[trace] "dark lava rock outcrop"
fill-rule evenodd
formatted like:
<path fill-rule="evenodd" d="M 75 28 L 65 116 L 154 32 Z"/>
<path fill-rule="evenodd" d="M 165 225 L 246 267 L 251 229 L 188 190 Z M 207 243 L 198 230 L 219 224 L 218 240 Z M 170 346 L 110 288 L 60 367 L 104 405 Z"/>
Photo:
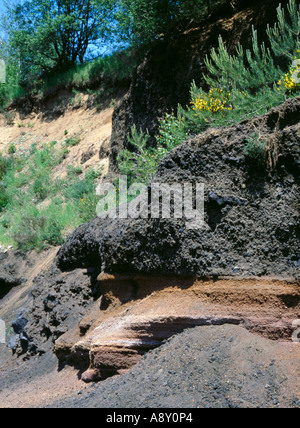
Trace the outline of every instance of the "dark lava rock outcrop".
<path fill-rule="evenodd" d="M 25 254 L 19 251 L 14 252 L 2 251 L 0 253 L 0 299 L 7 295 L 11 289 L 20 285 L 24 282 L 24 275 L 29 269 L 31 265 L 30 258 L 27 258 Z"/>
<path fill-rule="evenodd" d="M 183 220 L 140 219 L 136 220 L 102 220 L 97 218 L 88 224 L 80 226 L 69 238 L 58 254 L 57 265 L 63 270 L 91 267 L 96 267 L 107 273 L 181 274 L 194 274 L 202 276 L 269 276 L 296 277 L 299 273 L 299 244 L 300 230 L 299 226 L 300 108 L 300 97 L 287 102 L 263 116 L 226 128 L 212 129 L 185 142 L 162 159 L 152 183 L 205 183 L 205 221 L 207 227 L 200 230 L 188 230 Z M 268 168 L 266 163 L 261 165 L 246 155 L 245 146 L 256 132 L 269 145 L 269 158 L 273 163 L 273 168 Z"/>

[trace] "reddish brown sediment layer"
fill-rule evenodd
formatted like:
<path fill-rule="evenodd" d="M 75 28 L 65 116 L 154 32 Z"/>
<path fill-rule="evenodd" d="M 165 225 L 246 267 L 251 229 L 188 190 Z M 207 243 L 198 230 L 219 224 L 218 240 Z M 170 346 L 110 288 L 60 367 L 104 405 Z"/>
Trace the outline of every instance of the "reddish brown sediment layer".
<path fill-rule="evenodd" d="M 63 335 L 56 343 L 56 353 L 59 359 L 77 365 L 83 372 L 82 379 L 86 381 L 103 379 L 108 376 L 121 373 L 133 367 L 145 352 L 162 344 L 165 340 L 187 328 L 199 326 L 233 324 L 242 326 L 252 332 L 274 340 L 291 341 L 292 331 L 292 322 L 300 317 L 300 285 L 292 280 L 266 279 L 225 278 L 216 280 L 210 279 L 204 280 L 193 277 L 129 276 L 100 275 L 99 282 L 103 295 L 95 304 L 93 308 L 82 320 L 76 328 Z"/>

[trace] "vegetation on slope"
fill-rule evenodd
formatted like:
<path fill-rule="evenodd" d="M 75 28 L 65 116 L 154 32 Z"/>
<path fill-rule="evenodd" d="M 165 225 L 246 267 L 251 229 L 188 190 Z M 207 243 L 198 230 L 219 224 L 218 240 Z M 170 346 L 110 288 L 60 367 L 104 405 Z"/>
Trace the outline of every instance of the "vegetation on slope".
<path fill-rule="evenodd" d="M 9 13 L 14 22 L 1 49 L 0 55 L 7 60 L 7 84 L 0 84 L 0 105 L 5 106 L 21 97 L 32 97 L 37 103 L 63 88 L 78 90 L 83 89 L 100 95 L 111 90 L 121 82 L 127 80 L 139 61 L 139 55 L 147 44 L 159 38 L 171 37 L 175 28 L 187 27 L 209 15 L 213 9 L 225 2 L 219 1 L 189 0 L 185 2 L 162 1 L 92 0 L 83 4 L 82 0 L 69 0 L 62 4 L 75 9 L 70 21 L 68 10 L 60 7 L 61 1 L 33 0 L 35 8 L 28 10 L 29 3 L 11 8 Z M 239 45 L 235 56 L 229 54 L 222 38 L 206 59 L 208 73 L 205 79 L 211 90 L 207 91 L 193 83 L 191 89 L 191 101 L 189 106 L 179 106 L 177 114 L 166 114 L 160 121 L 160 129 L 156 139 L 157 147 L 149 147 L 149 133 L 144 134 L 134 127 L 128 139 L 135 151 L 124 150 L 119 157 L 120 170 L 129 177 L 128 185 L 135 181 L 146 183 L 155 172 L 159 161 L 171 150 L 186 140 L 189 136 L 203 131 L 210 127 L 225 126 L 265 112 L 289 98 L 300 94 L 300 86 L 295 79 L 300 69 L 300 9 L 294 0 L 290 0 L 288 14 L 284 14 L 282 6 L 278 7 L 278 24 L 268 30 L 270 48 L 259 44 L 257 32 L 253 29 L 253 50 L 246 51 Z M 33 145 L 28 153 L 16 152 L 14 142 L 9 147 L 7 153 L 0 156 L 0 243 L 24 249 L 41 249 L 46 245 L 60 245 L 71 230 L 94 217 L 97 200 L 95 189 L 100 172 L 90 171 L 82 178 L 80 168 L 70 166 L 67 179 L 56 179 L 53 170 L 63 161 L 68 146 L 79 142 L 67 140 L 63 142 L 50 142 Z M 103 18 L 91 34 L 88 43 L 96 39 L 101 43 L 111 41 L 111 47 L 116 41 L 127 49 L 89 61 L 86 39 L 80 39 L 80 22 L 88 11 L 87 4 L 93 9 L 93 17 L 102 12 Z M 261 162 L 268 149 L 256 134 L 245 146 L 245 153 Z M 32 19 L 29 33 L 26 25 L 28 18 Z M 76 40 L 77 44 L 67 47 L 72 40 Z M 104 16 L 110 12 L 109 23 Z M 291 63 L 298 59 L 296 66 Z"/>
<path fill-rule="evenodd" d="M 129 140 L 133 147 L 134 151 L 126 150 L 122 151 L 119 156 L 120 171 L 125 174 L 129 174 L 132 181 L 140 181 L 147 183 L 155 171 L 160 160 L 172 149 L 186 140 L 188 136 L 200 133 L 211 127 L 227 126 L 264 113 L 288 99 L 300 95 L 300 9 L 295 0 L 290 0 L 287 15 L 281 5 L 277 8 L 278 22 L 273 28 L 268 27 L 267 32 L 271 48 L 267 48 L 264 43 L 259 45 L 257 32 L 253 28 L 252 43 L 252 49 L 245 51 L 239 43 L 236 49 L 236 55 L 230 55 L 220 36 L 218 49 L 213 48 L 210 55 L 206 59 L 208 74 L 205 78 L 206 83 L 211 89 L 207 92 L 193 83 L 191 87 L 191 100 L 190 105 L 185 107 L 179 106 L 177 115 L 168 114 L 161 120 L 159 133 L 156 138 L 157 142 L 157 148 L 148 147 L 149 134 L 144 134 L 133 127 Z M 253 136 L 253 140 L 245 145 L 245 154 L 259 160 L 266 154 L 269 147 L 265 147 L 257 136 Z M 284 64 L 281 68 L 278 63 Z"/>
<path fill-rule="evenodd" d="M 29 250 L 33 249 L 40 250 L 49 245 L 61 245 L 66 235 L 81 224 L 87 222 L 95 216 L 97 200 L 96 191 L 97 178 L 101 177 L 101 171 L 89 170 L 82 179 L 82 170 L 78 167 L 69 166 L 67 178 L 54 178 L 53 170 L 62 162 L 68 151 L 68 139 L 63 142 L 50 142 L 42 144 L 32 144 L 30 151 L 14 153 L 14 144 L 9 147 L 10 155 L 6 156 L 0 155 L 0 242 L 5 245 L 11 245 L 23 250 Z"/>
<path fill-rule="evenodd" d="M 129 75 L 139 59 L 140 48 L 159 38 L 167 38 L 179 29 L 201 21 L 210 14 L 213 9 L 230 0 L 188 0 L 181 2 L 170 0 L 63 0 L 28 0 L 24 2 L 16 1 L 11 5 L 7 4 L 7 11 L 3 16 L 1 22 L 5 36 L 0 45 L 0 57 L 5 59 L 7 68 L 7 85 L 0 85 L 0 108 L 23 96 L 34 95 L 41 99 L 43 93 L 53 91 L 62 84 L 72 88 L 85 87 L 91 88 L 108 81 L 121 80 Z M 116 49 L 122 53 L 110 56 Z"/>

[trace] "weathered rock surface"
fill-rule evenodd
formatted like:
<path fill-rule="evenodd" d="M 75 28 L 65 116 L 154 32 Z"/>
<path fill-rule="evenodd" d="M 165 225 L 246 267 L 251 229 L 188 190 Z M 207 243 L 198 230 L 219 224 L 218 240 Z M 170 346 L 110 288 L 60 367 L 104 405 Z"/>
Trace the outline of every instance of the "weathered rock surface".
<path fill-rule="evenodd" d="M 266 279 L 244 279 L 200 280 L 195 278 L 157 277 L 148 277 L 142 276 L 130 277 L 99 275 L 99 285 L 103 294 L 101 298 L 81 321 L 77 327 L 56 340 L 55 351 L 60 361 L 72 364 L 83 372 L 82 379 L 87 382 L 103 379 L 114 374 L 122 373 L 136 365 L 143 354 L 151 349 L 161 345 L 165 340 L 189 327 L 199 326 L 233 324 L 242 326 L 254 333 L 273 339 L 291 340 L 292 332 L 292 322 L 297 318 L 300 308 L 300 285 L 294 282 Z"/>
<path fill-rule="evenodd" d="M 28 270 L 28 262 L 24 253 L 16 252 L 0 251 L 0 299 L 2 299 L 11 289 L 20 285 L 23 281 L 22 276 L 24 271 Z"/>
<path fill-rule="evenodd" d="M 88 224 L 80 226 L 69 238 L 58 254 L 57 265 L 63 270 L 94 266 L 108 273 L 183 274 L 194 274 L 204 276 L 270 276 L 297 277 L 300 269 L 299 250 L 299 239 L 300 233 L 299 214 L 300 140 L 300 97 L 287 102 L 265 115 L 228 128 L 213 129 L 184 143 L 165 157 L 161 162 L 151 183 L 203 183 L 205 187 L 205 220 L 207 227 L 199 230 L 188 230 L 184 220 L 140 219 L 125 219 L 102 220 L 98 218 Z M 270 147 L 270 157 L 277 165 L 271 170 L 260 166 L 247 157 L 244 146 L 257 130 Z"/>
<path fill-rule="evenodd" d="M 4 320 L 7 326 L 7 341 L 9 346 L 13 351 L 22 353 L 29 348 L 29 342 L 26 330 L 27 323 L 32 322 L 32 308 L 34 299 L 31 290 L 35 277 L 40 273 L 45 271 L 49 272 L 49 268 L 53 263 L 58 249 L 51 248 L 39 254 L 32 252 L 26 254 L 19 251 L 7 251 L 0 253 L 0 319 Z M 1 354 L 0 356 L 0 364 L 1 362 Z"/>
<path fill-rule="evenodd" d="M 223 326 L 206 326 L 189 329 L 171 338 L 159 348 L 151 351 L 142 358 L 137 366 L 122 376 L 113 377 L 84 390 L 80 395 L 56 401 L 53 407 L 72 407 L 109 408 L 113 409 L 124 408 L 172 408 L 176 409 L 195 408 L 300 408 L 299 370 L 300 346 L 292 343 L 278 343 L 252 334 L 240 326 L 225 325 Z"/>

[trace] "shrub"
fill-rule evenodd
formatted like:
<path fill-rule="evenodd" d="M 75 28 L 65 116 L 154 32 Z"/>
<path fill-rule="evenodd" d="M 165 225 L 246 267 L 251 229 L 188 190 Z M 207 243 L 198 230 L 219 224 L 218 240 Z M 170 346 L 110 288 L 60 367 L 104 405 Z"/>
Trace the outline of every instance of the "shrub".
<path fill-rule="evenodd" d="M 121 173 L 127 176 L 129 186 L 133 181 L 141 183 L 147 184 L 152 175 L 156 172 L 157 167 L 161 159 L 166 156 L 167 153 L 186 140 L 187 137 L 185 121 L 180 115 L 177 117 L 172 114 L 167 114 L 160 121 L 159 133 L 156 138 L 157 146 L 156 148 L 149 146 L 150 137 L 149 132 L 143 133 L 142 131 L 138 132 L 136 126 L 132 126 L 131 133 L 128 137 L 129 143 L 133 146 L 135 151 L 133 152 L 126 149 L 121 152 L 118 157 L 119 166 Z"/>
<path fill-rule="evenodd" d="M 43 180 L 41 178 L 37 178 L 34 182 L 33 187 L 33 192 L 39 200 L 45 200 L 48 194 L 48 191 Z"/>
<path fill-rule="evenodd" d="M 4 210 L 8 204 L 9 202 L 9 196 L 7 195 L 5 187 L 0 183 L 0 212 Z"/>
<path fill-rule="evenodd" d="M 3 156 L 0 152 L 0 180 L 3 180 L 4 174 L 6 173 L 9 163 L 7 159 L 3 157 Z"/>
<path fill-rule="evenodd" d="M 183 117 L 179 112 L 177 116 L 173 114 L 166 114 L 159 122 L 159 133 L 156 138 L 158 147 L 159 148 L 161 156 L 165 150 L 165 154 L 176 147 L 184 142 L 188 137 L 187 126 L 185 121 Z"/>
<path fill-rule="evenodd" d="M 67 147 L 71 147 L 75 146 L 79 144 L 81 140 L 80 136 L 75 136 L 77 137 L 72 137 L 65 140 L 66 145 Z"/>
<path fill-rule="evenodd" d="M 246 156 L 260 164 L 266 162 L 268 149 L 268 143 L 259 136 L 258 133 L 253 133 L 247 140 L 247 144 L 246 144 L 244 149 Z"/>
<path fill-rule="evenodd" d="M 8 148 L 7 153 L 10 154 L 15 154 L 16 152 L 16 148 L 15 144 L 12 143 Z"/>
<path fill-rule="evenodd" d="M 21 222 L 17 225 L 16 229 L 13 233 L 13 239 L 17 244 L 18 248 L 24 251 L 33 250 L 41 251 L 46 244 L 53 245 L 61 245 L 63 242 L 60 225 L 55 220 L 39 214 L 37 210 L 30 214 L 28 214 L 23 217 Z"/>

